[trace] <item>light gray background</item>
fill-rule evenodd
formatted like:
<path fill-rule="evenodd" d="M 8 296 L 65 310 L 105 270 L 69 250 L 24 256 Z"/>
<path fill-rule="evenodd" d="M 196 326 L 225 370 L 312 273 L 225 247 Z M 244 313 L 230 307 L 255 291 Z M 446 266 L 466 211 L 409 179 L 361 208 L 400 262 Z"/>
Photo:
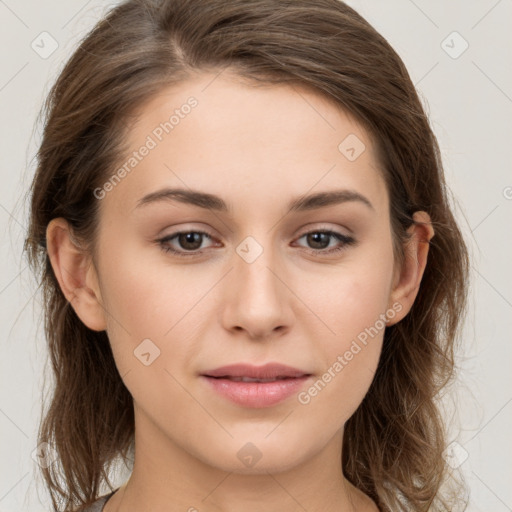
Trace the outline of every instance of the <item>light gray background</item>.
<path fill-rule="evenodd" d="M 458 442 L 450 456 L 453 464 L 459 464 L 471 491 L 470 512 L 484 511 L 503 512 L 512 510 L 511 464 L 512 454 L 512 390 L 510 374 L 511 358 L 512 298 L 510 221 L 512 206 L 512 68 L 512 0 L 350 0 L 351 4 L 389 40 L 406 64 L 430 117 L 442 149 L 447 179 L 457 201 L 456 211 L 472 252 L 472 280 L 469 316 L 464 329 L 464 353 L 459 355 L 460 376 L 447 408 L 456 403 L 456 413 L 451 440 Z M 34 128 L 41 101 L 79 40 L 114 2 L 75 0 L 26 1 L 0 0 L 1 73 L 0 78 L 1 131 L 0 220 L 2 235 L 0 245 L 0 320 L 2 328 L 0 367 L 2 382 L 0 398 L 0 512 L 28 510 L 36 512 L 51 510 L 32 457 L 39 415 L 46 350 L 41 328 L 39 299 L 34 282 L 21 251 L 27 225 L 25 196 L 34 170 L 33 158 L 40 138 L 40 127 Z M 56 51 L 43 59 L 30 45 L 51 49 L 49 37 L 39 35 L 46 30 L 58 44 Z M 466 40 L 470 47 L 459 56 Z"/>

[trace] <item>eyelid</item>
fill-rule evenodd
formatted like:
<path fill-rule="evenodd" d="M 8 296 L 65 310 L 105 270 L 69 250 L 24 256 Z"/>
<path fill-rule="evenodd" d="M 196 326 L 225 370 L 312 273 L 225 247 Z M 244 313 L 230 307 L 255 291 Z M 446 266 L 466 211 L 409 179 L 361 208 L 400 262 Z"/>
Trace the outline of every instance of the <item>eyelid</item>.
<path fill-rule="evenodd" d="M 349 237 L 353 234 L 352 230 L 345 228 L 348 233 L 344 233 L 340 232 L 341 226 L 334 227 L 326 223 L 315 223 L 308 226 L 299 232 L 302 234 L 296 235 L 296 237 L 301 237 L 312 232 L 334 232 L 344 236 Z"/>

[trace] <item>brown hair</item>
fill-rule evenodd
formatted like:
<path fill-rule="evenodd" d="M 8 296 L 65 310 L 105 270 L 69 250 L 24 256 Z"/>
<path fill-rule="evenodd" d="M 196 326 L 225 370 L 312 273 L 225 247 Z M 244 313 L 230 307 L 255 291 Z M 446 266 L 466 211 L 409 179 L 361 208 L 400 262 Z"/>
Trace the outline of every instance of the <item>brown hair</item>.
<path fill-rule="evenodd" d="M 409 314 L 401 322 L 386 329 L 382 353 L 373 383 L 360 406 L 345 426 L 342 462 L 344 475 L 384 510 L 425 511 L 451 509 L 442 488 L 448 474 L 442 454 L 445 444 L 444 424 L 436 402 L 438 393 L 454 374 L 454 350 L 467 299 L 468 253 L 451 211 L 437 141 L 403 62 L 383 37 L 354 10 L 338 0 L 129 0 L 113 8 L 88 34 L 62 70 L 43 107 L 45 127 L 37 157 L 38 165 L 31 189 L 31 213 L 26 247 L 31 266 L 41 273 L 45 312 L 45 328 L 55 380 L 52 398 L 40 426 L 39 440 L 49 442 L 58 453 L 58 461 L 42 471 L 55 511 L 63 501 L 64 510 L 94 501 L 107 477 L 112 463 L 133 447 L 134 420 L 132 399 L 116 368 L 106 331 L 91 331 L 80 320 L 60 290 L 45 249 L 45 228 L 54 217 L 65 217 L 78 237 L 93 251 L 98 218 L 98 201 L 92 192 L 111 176 L 122 158 L 130 117 L 144 102 L 168 85 L 181 83 L 196 72 L 229 69 L 253 82 L 302 84 L 329 98 L 359 121 L 375 142 L 390 198 L 390 214 L 397 259 L 402 262 L 404 241 L 415 210 L 429 213 L 436 234 L 430 243 L 428 261 L 418 296 Z"/>

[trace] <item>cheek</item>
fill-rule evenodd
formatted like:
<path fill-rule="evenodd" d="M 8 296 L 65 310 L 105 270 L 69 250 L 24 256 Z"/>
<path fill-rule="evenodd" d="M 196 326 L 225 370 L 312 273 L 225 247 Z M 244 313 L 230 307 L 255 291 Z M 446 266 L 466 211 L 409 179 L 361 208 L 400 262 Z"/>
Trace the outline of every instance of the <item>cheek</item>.
<path fill-rule="evenodd" d="M 206 264 L 201 272 L 195 265 L 167 265 L 165 254 L 160 254 L 158 247 L 141 249 L 136 243 L 122 245 L 119 236 L 116 242 L 110 237 L 110 246 L 104 244 L 104 254 L 113 255 L 101 266 L 102 296 L 107 313 L 107 330 L 115 361 L 121 376 L 128 375 L 126 385 L 134 397 L 144 397 L 144 390 L 176 385 L 169 373 L 181 380 L 184 372 L 200 351 L 201 343 L 210 324 L 204 320 L 211 311 L 212 303 L 208 291 L 219 279 Z"/>
<path fill-rule="evenodd" d="M 310 277 L 301 280 L 302 296 L 307 297 L 305 303 L 317 316 L 323 325 L 322 330 L 332 342 L 333 347 L 342 348 L 345 343 L 355 337 L 365 329 L 373 326 L 380 315 L 385 313 L 388 305 L 392 274 L 392 258 L 376 260 L 372 257 L 365 261 L 362 257 L 355 265 L 349 262 L 338 269 L 331 269 L 323 276 Z"/>
<path fill-rule="evenodd" d="M 136 243 L 118 246 L 109 253 L 114 256 L 103 266 L 102 279 L 103 285 L 102 294 L 106 308 L 112 313 L 109 326 L 116 334 L 121 326 L 135 339 L 146 337 L 162 338 L 167 332 L 185 313 L 186 306 L 198 298 L 198 288 L 190 285 L 193 276 L 187 274 L 190 270 L 164 265 L 165 259 L 159 253 L 158 247 L 141 249 Z"/>
<path fill-rule="evenodd" d="M 344 283 L 344 285 L 336 297 L 332 295 L 328 298 L 331 304 L 337 304 L 337 315 L 335 315 L 335 332 L 344 340 L 355 337 L 366 328 L 368 328 L 374 325 L 379 316 L 385 312 L 388 301 L 389 290 L 387 285 L 389 280 L 384 278 L 381 282 L 377 278 L 369 279 L 369 275 L 363 280 L 358 280 L 356 276 L 350 276 Z"/>
<path fill-rule="evenodd" d="M 324 366 L 319 369 L 317 380 L 299 398 L 300 403 L 316 408 L 316 414 L 327 414 L 325 421 L 332 421 L 336 424 L 343 424 L 355 411 L 364 397 L 373 379 L 379 360 L 385 328 L 392 264 L 391 259 L 374 261 L 372 265 L 361 261 L 361 266 L 354 265 L 339 273 L 337 279 L 331 279 L 328 286 L 324 286 L 323 290 L 309 295 L 309 305 L 322 321 L 321 327 L 315 320 L 315 328 L 310 331 L 311 339 L 317 340 L 317 352 Z M 319 327 L 324 334 L 319 336 Z M 316 291 L 320 281 L 316 281 Z"/>
<path fill-rule="evenodd" d="M 358 280 L 356 276 L 352 276 L 345 281 L 342 289 L 336 294 L 332 294 L 326 297 L 330 308 L 332 330 L 336 333 L 329 337 L 330 342 L 326 344 L 326 351 L 329 358 L 329 367 L 341 355 L 352 367 L 363 366 L 370 369 L 376 367 L 385 325 L 385 318 L 388 295 L 386 285 L 387 281 L 381 282 L 369 279 L 366 281 Z"/>
<path fill-rule="evenodd" d="M 154 364 L 161 361 L 160 356 L 165 354 L 165 335 L 178 320 L 182 307 L 177 305 L 183 304 L 183 295 L 170 276 L 162 276 L 162 269 L 155 265 L 148 264 L 147 258 L 137 247 L 122 243 L 123 235 L 116 238 L 108 236 L 108 242 L 103 244 L 103 258 L 101 262 L 101 294 L 107 320 L 107 331 L 117 365 L 121 375 L 133 369 L 144 365 L 136 358 L 138 347 L 144 342 L 154 358 L 158 354 Z"/>

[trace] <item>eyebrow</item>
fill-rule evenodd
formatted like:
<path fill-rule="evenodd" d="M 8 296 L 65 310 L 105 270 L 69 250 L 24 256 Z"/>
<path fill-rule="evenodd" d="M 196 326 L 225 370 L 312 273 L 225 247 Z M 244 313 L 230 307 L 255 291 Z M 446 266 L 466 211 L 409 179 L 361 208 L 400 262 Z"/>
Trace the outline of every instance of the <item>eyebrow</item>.
<path fill-rule="evenodd" d="M 136 204 L 136 209 L 145 205 L 161 202 L 176 201 L 202 208 L 220 212 L 229 212 L 230 210 L 227 203 L 220 197 L 212 194 L 189 189 L 173 188 L 165 188 L 148 194 L 142 197 Z M 348 202 L 360 202 L 375 211 L 374 207 L 368 199 L 357 191 L 351 190 L 333 190 L 335 191 L 322 192 L 301 196 L 292 200 L 288 205 L 288 210 L 292 212 L 299 212 L 312 210 Z"/>

